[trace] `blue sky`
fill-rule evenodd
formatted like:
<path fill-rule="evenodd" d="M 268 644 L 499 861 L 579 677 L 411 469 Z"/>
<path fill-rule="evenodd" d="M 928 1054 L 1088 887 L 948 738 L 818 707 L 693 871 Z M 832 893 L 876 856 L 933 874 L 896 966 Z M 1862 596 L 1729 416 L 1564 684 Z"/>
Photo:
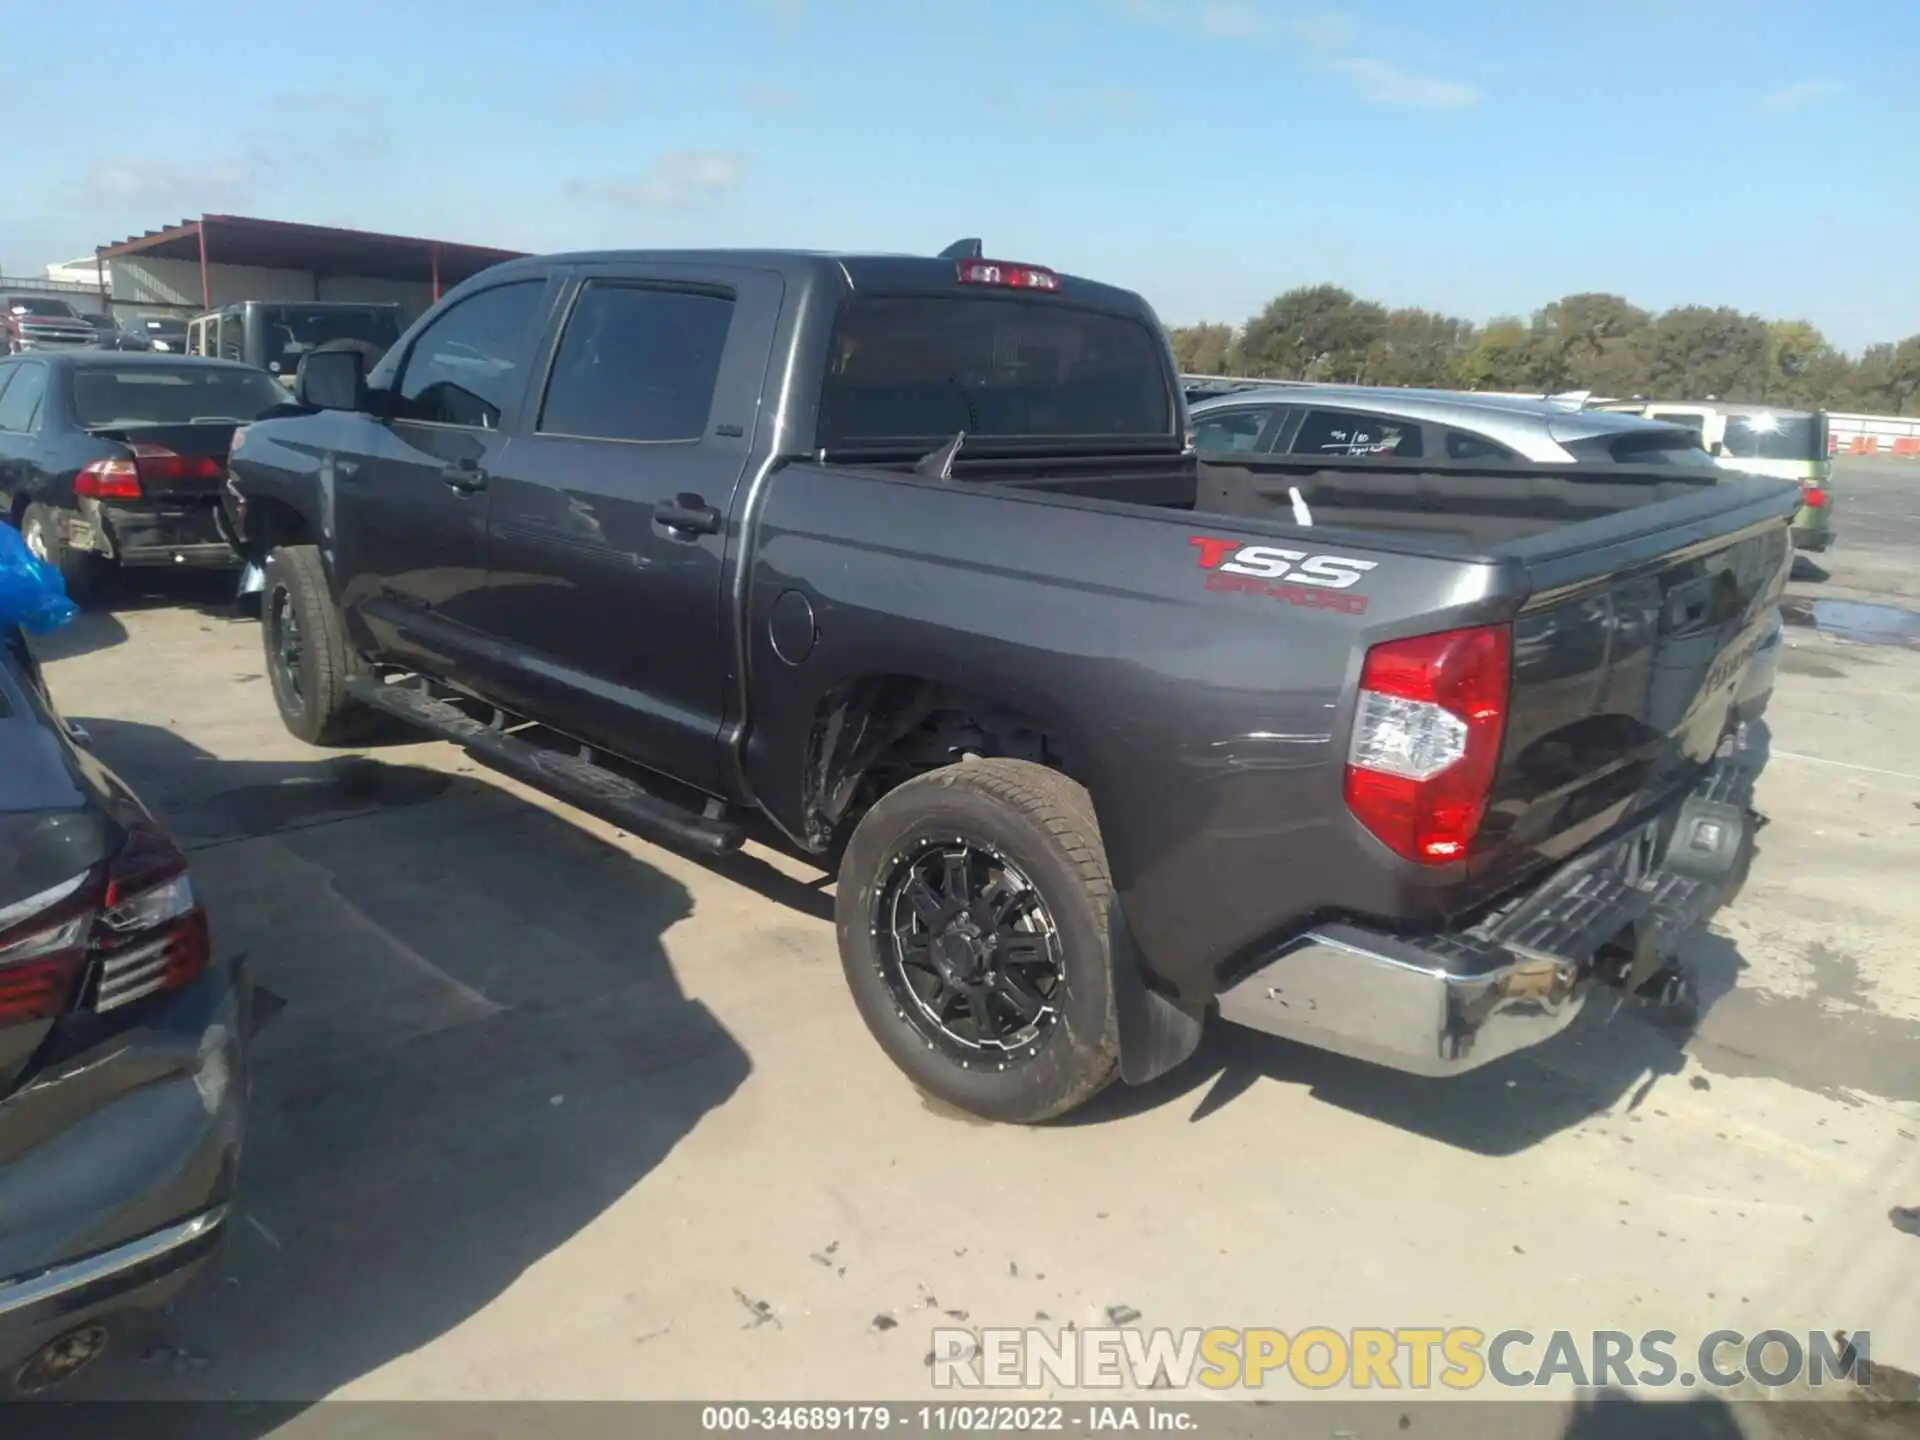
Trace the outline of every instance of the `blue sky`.
<path fill-rule="evenodd" d="M 1847 349 L 1920 331 L 1920 7 L 1907 0 L 1623 0 L 1592 6 L 1499 0 L 968 0 L 704 0 L 704 4 L 331 1 L 325 8 L 172 0 L 141 25 L 32 0 L 8 6 L 8 53 L 72 61 L 11 65 L 0 263 L 11 274 L 203 211 L 245 213 L 529 249 L 716 244 L 931 251 L 962 235 L 983 235 L 988 250 L 1139 288 L 1169 323 L 1244 318 L 1282 288 L 1329 279 L 1387 303 L 1428 305 L 1479 320 L 1579 290 L 1611 289 L 1653 308 L 1694 300 L 1813 320 Z"/>

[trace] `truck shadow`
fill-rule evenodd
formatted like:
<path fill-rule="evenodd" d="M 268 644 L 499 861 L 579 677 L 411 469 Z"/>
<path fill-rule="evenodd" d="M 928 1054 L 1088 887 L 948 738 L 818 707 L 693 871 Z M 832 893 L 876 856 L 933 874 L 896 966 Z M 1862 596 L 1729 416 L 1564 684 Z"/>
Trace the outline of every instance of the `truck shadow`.
<path fill-rule="evenodd" d="M 124 625 L 111 613 L 97 610 L 83 612 L 66 625 L 48 634 L 29 636 L 30 647 L 42 664 L 72 658 L 115 647 L 128 639 Z"/>
<path fill-rule="evenodd" d="M 248 1148 L 225 1250 L 169 1315 L 130 1318 L 112 1354 L 52 1399 L 265 1400 L 271 1405 L 219 1407 L 221 1435 L 264 1435 L 308 1403 L 423 1347 L 469 1320 L 636 1188 L 707 1113 L 724 1104 L 751 1072 L 748 1055 L 704 1005 L 681 992 L 661 937 L 692 909 L 690 895 L 674 880 L 546 811 L 463 776 L 367 759 L 284 763 L 224 762 L 159 727 L 83 717 L 97 753 L 137 788 L 189 851 L 221 952 L 246 951 L 268 1018 L 255 1037 Z M 611 1262 L 643 1304 L 644 1245 L 627 1277 Z"/>

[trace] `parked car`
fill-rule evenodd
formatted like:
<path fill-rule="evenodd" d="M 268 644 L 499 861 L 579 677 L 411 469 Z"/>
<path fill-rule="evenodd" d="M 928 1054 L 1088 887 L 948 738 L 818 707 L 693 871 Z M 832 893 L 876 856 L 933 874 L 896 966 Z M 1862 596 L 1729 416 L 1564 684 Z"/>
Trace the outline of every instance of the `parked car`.
<path fill-rule="evenodd" d="M 52 297 L 13 294 L 0 299 L 0 315 L 4 315 L 6 347 L 8 354 L 20 354 L 35 351 L 57 351 L 91 346 L 97 343 L 98 334 L 67 301 Z"/>
<path fill-rule="evenodd" d="M 1245 454 L 1270 454 L 1306 457 L 1372 455 L 1421 462 L 1672 465 L 1710 470 L 1715 463 L 1694 427 L 1668 419 L 1583 407 L 1576 401 L 1402 388 L 1288 384 L 1264 388 L 1252 383 L 1224 382 L 1238 387 L 1191 406 L 1196 444 L 1202 455 L 1224 459 Z M 1750 666 L 1735 708 L 1741 722 L 1758 721 L 1769 704 L 1784 643 L 1784 625 L 1776 609 Z"/>
<path fill-rule="evenodd" d="M 1140 1083 L 1191 1055 L 1212 1007 L 1245 1025 L 1425 1074 L 1452 1074 L 1544 1038 L 1564 1026 L 1595 984 L 1666 985 L 1681 936 L 1720 900 L 1753 828 L 1729 742 L 1734 696 L 1786 579 L 1793 486 L 1685 465 L 1480 466 L 1471 507 L 1433 501 L 1464 480 L 1372 454 L 1195 461 L 1169 343 L 1139 296 L 1030 264 L 989 260 L 964 243 L 938 258 L 686 252 L 592 254 L 507 261 L 451 291 L 366 377 L 354 353 L 306 356 L 293 412 L 251 424 L 234 444 L 228 487 L 242 549 L 264 569 L 263 632 L 271 694 L 290 733 L 315 744 L 349 743 L 394 716 L 630 831 L 713 856 L 738 847 L 752 822 L 838 869 L 837 927 L 846 980 L 865 1022 L 893 1062 L 931 1094 L 983 1117 L 1030 1122 L 1080 1106 L 1117 1076 Z"/>
<path fill-rule="evenodd" d="M 1724 468 L 1794 480 L 1803 487 L 1803 503 L 1792 527 L 1796 548 L 1817 553 L 1831 548 L 1834 536 L 1834 504 L 1828 422 L 1826 413 L 1755 404 L 1606 401 L 1604 411 L 1638 415 L 1692 429 L 1711 456 Z"/>
<path fill-rule="evenodd" d="M 89 752 L 80 734 L 62 719 L 18 627 L 0 624 L 0 1216 L 0 1400 L 11 1390 L 36 1391 L 67 1377 L 102 1352 L 114 1314 L 165 1304 L 204 1265 L 222 1235 L 243 1142 L 249 1005 L 242 961 L 214 961 L 208 919 L 183 854 L 126 785 Z"/>
<path fill-rule="evenodd" d="M 137 343 L 122 348 L 145 349 L 165 353 L 186 353 L 187 321 L 175 318 L 147 316 L 127 316 L 122 321 L 123 330 Z"/>
<path fill-rule="evenodd" d="M 98 348 L 115 351 L 142 350 L 150 348 L 137 337 L 124 330 L 108 315 L 102 312 L 81 312 L 79 318 L 92 327 L 95 333 L 95 343 Z"/>
<path fill-rule="evenodd" d="M 246 301 L 197 318 L 187 325 L 186 353 L 239 361 L 266 370 L 291 387 L 301 357 L 316 350 L 355 349 L 362 354 L 369 371 L 399 337 L 404 323 L 400 305 L 344 302 L 310 302 L 294 303 Z"/>
<path fill-rule="evenodd" d="M 222 528 L 219 492 L 233 429 L 288 398 L 269 376 L 253 367 L 179 357 L 127 354 L 90 349 L 66 354 L 0 359 L 0 514 L 20 529 L 32 551 L 59 570 L 74 600 L 86 604 L 121 569 L 136 567 L 236 567 L 239 560 Z"/>

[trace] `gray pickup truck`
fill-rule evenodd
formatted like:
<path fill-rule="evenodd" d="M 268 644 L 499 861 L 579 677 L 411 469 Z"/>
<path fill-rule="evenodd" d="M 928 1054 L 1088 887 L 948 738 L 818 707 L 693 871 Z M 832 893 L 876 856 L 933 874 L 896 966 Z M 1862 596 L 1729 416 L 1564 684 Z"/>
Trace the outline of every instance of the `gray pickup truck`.
<path fill-rule="evenodd" d="M 965 241 L 939 257 L 743 252 L 602 253 L 514 260 L 463 284 L 413 326 L 369 375 L 350 351 L 306 357 L 291 406 L 236 436 L 226 501 L 258 576 L 270 688 L 289 731 L 315 744 L 357 743 L 395 716 L 598 816 L 709 856 L 761 835 L 836 868 L 838 939 L 853 999 L 888 1056 L 925 1090 L 983 1117 L 1035 1122 L 1190 1056 L 1209 1015 L 1424 1075 L 1452 1074 L 1545 1038 L 1567 1023 L 1595 985 L 1661 986 L 1682 935 L 1723 899 L 1752 835 L 1732 701 L 1787 576 L 1797 486 L 1680 468 L 1252 456 L 1201 464 L 1164 332 L 1139 296 L 1032 265 L 987 260 Z"/>

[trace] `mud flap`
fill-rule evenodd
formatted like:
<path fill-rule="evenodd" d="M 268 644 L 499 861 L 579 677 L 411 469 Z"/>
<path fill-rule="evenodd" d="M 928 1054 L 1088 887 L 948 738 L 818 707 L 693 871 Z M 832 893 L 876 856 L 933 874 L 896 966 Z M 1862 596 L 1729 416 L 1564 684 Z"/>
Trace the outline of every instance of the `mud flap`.
<path fill-rule="evenodd" d="M 1172 1070 L 1191 1056 L 1198 1047 L 1204 1028 L 1204 1012 L 1194 1012 L 1148 987 L 1144 964 L 1116 898 L 1110 905 L 1109 926 L 1112 978 L 1119 1031 L 1121 1079 L 1128 1085 L 1143 1085 Z"/>

